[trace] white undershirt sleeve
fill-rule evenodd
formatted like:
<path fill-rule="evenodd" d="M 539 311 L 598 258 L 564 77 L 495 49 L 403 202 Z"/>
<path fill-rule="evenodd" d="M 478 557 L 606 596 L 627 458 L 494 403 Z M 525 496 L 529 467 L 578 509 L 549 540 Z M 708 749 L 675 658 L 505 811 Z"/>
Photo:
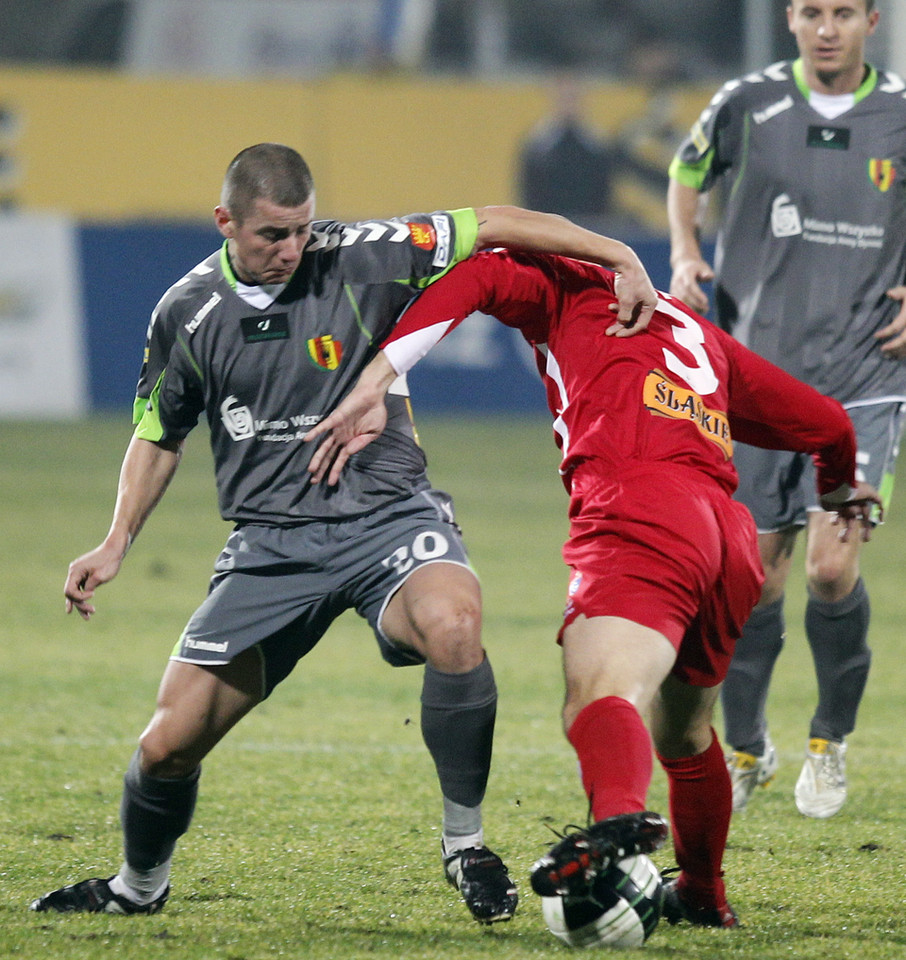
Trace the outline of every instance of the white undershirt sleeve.
<path fill-rule="evenodd" d="M 399 374 L 403 374 L 407 372 L 435 346 L 449 330 L 454 323 L 454 319 L 439 322 L 392 340 L 384 346 L 383 351 L 394 370 Z"/>

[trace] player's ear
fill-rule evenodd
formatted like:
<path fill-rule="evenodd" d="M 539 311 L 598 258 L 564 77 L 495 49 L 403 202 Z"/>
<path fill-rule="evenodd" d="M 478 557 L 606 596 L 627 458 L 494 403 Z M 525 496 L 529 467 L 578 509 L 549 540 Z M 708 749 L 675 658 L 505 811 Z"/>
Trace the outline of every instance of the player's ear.
<path fill-rule="evenodd" d="M 219 231 L 225 238 L 230 239 L 235 235 L 236 224 L 229 210 L 221 205 L 215 206 L 214 215 L 215 224 Z"/>
<path fill-rule="evenodd" d="M 867 36 L 870 36 L 874 33 L 880 18 L 880 12 L 876 7 L 868 14 L 868 25 Z"/>

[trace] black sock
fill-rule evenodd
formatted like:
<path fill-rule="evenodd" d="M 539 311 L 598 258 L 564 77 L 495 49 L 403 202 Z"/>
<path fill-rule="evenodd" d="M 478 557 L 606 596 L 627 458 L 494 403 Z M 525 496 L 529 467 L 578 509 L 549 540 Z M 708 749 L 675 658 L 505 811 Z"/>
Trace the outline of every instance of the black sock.
<path fill-rule="evenodd" d="M 486 657 L 479 666 L 464 674 L 446 674 L 426 665 L 422 693 L 421 725 L 423 738 L 433 758 L 444 797 L 464 807 L 479 807 L 484 797 L 490 768 L 497 699 L 497 690 L 490 662 Z"/>
<path fill-rule="evenodd" d="M 785 642 L 785 626 L 783 610 L 784 598 L 753 611 L 736 646 L 732 662 L 721 692 L 726 742 L 736 750 L 759 756 L 764 753 L 767 728 L 765 709 L 773 668 Z"/>
<path fill-rule="evenodd" d="M 856 716 L 867 680 L 871 659 L 867 639 L 870 617 L 870 601 L 861 577 L 852 592 L 842 600 L 831 603 L 820 601 L 810 592 L 805 615 L 806 630 L 814 661 L 819 692 L 819 704 L 810 726 L 810 737 L 841 741 L 855 728 Z"/>
<path fill-rule="evenodd" d="M 180 779 L 158 779 L 143 773 L 140 768 L 139 751 L 135 751 L 124 778 L 124 786 L 120 814 L 124 835 L 124 853 L 126 862 L 135 870 L 149 870 L 171 858 L 177 840 L 189 827 L 196 802 L 200 767 L 187 777 Z"/>

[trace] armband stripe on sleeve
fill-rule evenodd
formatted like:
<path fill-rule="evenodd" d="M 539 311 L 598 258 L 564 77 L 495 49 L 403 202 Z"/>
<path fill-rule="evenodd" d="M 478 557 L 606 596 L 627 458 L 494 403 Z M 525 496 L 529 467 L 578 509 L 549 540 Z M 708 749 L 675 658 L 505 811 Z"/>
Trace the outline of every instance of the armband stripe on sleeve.
<path fill-rule="evenodd" d="M 472 207 L 450 211 L 450 215 L 453 220 L 455 228 L 455 243 L 452 259 L 452 264 L 466 259 L 473 251 L 477 242 L 479 227 L 477 215 Z"/>
<path fill-rule="evenodd" d="M 696 164 L 691 164 L 681 161 L 678 157 L 674 157 L 668 170 L 670 178 L 684 186 L 691 187 L 700 191 L 704 182 L 713 159 L 714 152 L 712 147 Z"/>

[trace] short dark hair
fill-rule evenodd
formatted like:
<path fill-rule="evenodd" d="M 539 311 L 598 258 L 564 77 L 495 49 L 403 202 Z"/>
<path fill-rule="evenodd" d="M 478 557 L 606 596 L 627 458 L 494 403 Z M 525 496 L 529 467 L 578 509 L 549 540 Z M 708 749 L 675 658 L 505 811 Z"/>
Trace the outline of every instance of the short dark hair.
<path fill-rule="evenodd" d="M 309 199 L 314 189 L 314 181 L 308 165 L 297 151 L 285 145 L 274 143 L 261 143 L 243 149 L 229 164 L 224 180 L 221 195 L 221 203 L 240 224 L 252 210 L 255 201 L 263 198 L 281 207 L 298 207 Z"/>

